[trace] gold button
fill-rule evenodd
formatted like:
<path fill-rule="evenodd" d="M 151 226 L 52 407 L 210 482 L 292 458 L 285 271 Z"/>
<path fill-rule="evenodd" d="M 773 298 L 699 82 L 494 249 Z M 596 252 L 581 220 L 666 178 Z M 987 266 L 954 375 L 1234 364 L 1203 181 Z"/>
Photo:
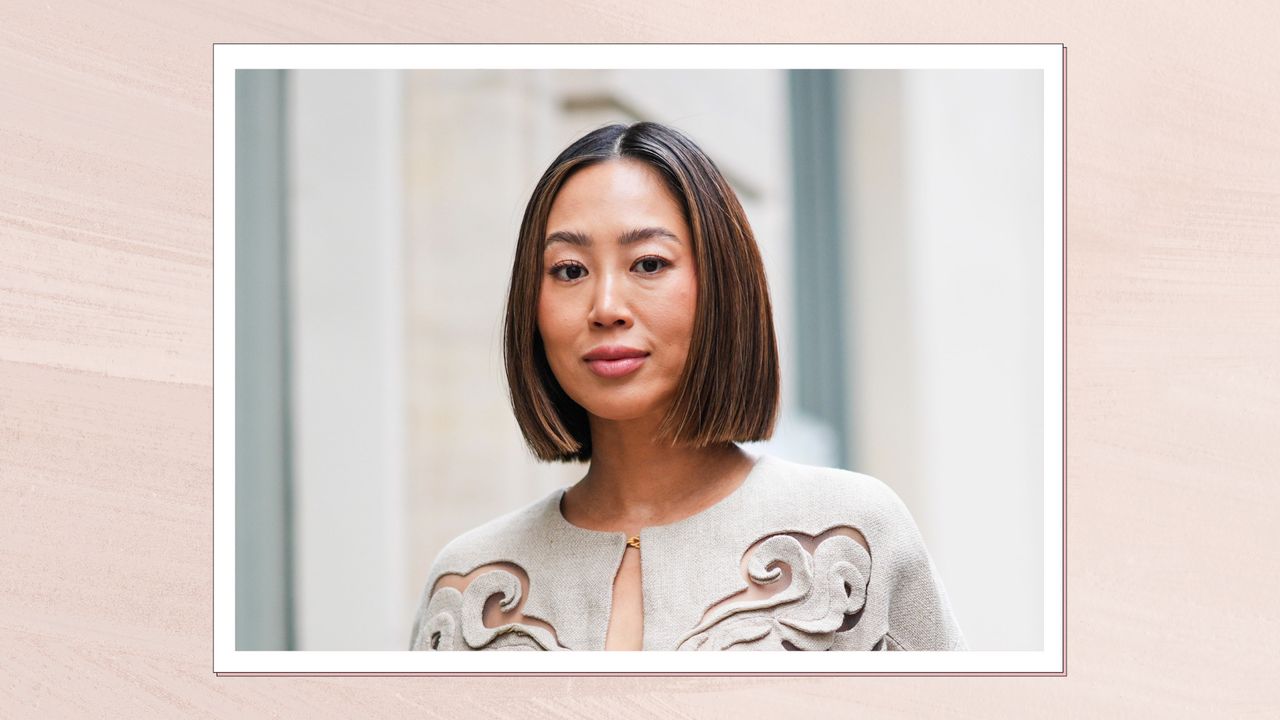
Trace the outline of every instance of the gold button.
<path fill-rule="evenodd" d="M 632 536 L 627 540 L 626 544 L 630 547 L 640 549 L 640 536 Z"/>

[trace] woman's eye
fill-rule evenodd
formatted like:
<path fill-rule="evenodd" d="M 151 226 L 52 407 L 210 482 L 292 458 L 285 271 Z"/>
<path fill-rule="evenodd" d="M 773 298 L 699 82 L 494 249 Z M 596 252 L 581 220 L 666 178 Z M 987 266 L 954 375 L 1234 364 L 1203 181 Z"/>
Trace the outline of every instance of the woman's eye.
<path fill-rule="evenodd" d="M 634 267 L 647 274 L 654 274 L 670 264 L 666 261 L 657 257 L 645 257 L 637 261 Z"/>
<path fill-rule="evenodd" d="M 586 268 L 580 265 L 572 263 L 568 263 L 554 266 L 551 271 L 552 275 L 559 279 L 569 281 L 576 280 L 586 275 Z"/>

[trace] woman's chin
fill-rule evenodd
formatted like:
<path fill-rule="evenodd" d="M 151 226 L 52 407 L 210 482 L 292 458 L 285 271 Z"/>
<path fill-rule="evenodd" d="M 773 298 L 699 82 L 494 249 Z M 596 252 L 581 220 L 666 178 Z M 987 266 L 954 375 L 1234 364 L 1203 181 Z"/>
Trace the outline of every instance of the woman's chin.
<path fill-rule="evenodd" d="M 651 402 L 621 402 L 605 403 L 598 402 L 583 406 L 594 421 L 623 422 L 638 421 L 647 418 L 660 418 L 662 407 Z"/>

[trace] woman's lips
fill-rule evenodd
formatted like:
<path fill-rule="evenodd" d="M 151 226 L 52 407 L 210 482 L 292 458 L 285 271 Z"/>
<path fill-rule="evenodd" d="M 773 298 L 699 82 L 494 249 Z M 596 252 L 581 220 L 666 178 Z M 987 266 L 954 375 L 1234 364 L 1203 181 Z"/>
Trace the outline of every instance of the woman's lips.
<path fill-rule="evenodd" d="M 624 376 L 638 369 L 646 360 L 648 356 L 639 356 L 614 359 L 606 359 L 586 360 L 588 367 L 597 375 L 608 378 L 616 378 Z"/>

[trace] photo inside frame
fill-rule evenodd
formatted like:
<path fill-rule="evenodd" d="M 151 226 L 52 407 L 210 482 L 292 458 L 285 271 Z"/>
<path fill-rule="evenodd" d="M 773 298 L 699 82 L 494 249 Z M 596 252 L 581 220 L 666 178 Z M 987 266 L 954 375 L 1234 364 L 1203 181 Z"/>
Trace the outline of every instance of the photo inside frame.
<path fill-rule="evenodd" d="M 216 599 L 216 669 L 220 672 L 639 672 L 646 670 L 816 672 L 1040 670 L 1060 664 L 1061 584 L 1061 517 L 1061 343 L 1061 251 L 1061 126 L 1061 64 L 1000 67 L 794 68 L 779 56 L 777 69 L 679 68 L 359 69 L 358 48 L 331 47 L 333 62 L 301 68 L 280 45 L 279 70 L 236 66 L 235 46 L 219 46 L 217 121 L 216 270 L 233 257 L 234 286 L 217 291 L 218 338 L 234 338 L 234 360 L 215 369 L 215 398 L 233 412 L 214 440 L 234 437 L 234 463 L 220 463 L 215 481 L 218 581 L 235 595 Z M 766 279 L 780 375 L 777 420 L 769 439 L 739 444 L 749 455 L 875 479 L 905 508 L 968 649 L 962 653 L 852 653 L 837 663 L 797 653 L 667 662 L 680 643 L 656 636 L 650 653 L 597 653 L 537 661 L 521 653 L 411 653 L 435 563 L 451 541 L 500 517 L 534 506 L 584 478 L 589 463 L 538 461 L 514 412 L 503 332 L 522 220 L 540 178 L 569 144 L 598 128 L 648 121 L 675 128 L 709 156 L 741 205 Z M 551 607 L 525 569 L 515 576 L 522 607 Z M 837 521 L 822 519 L 806 536 L 809 563 Z M 713 507 L 711 533 L 735 523 L 731 495 Z M 775 566 L 793 582 L 800 573 L 780 558 Z M 756 586 L 744 558 L 741 591 Z M 705 551 L 690 534 L 687 553 Z M 831 632 L 853 633 L 843 618 Z"/>

